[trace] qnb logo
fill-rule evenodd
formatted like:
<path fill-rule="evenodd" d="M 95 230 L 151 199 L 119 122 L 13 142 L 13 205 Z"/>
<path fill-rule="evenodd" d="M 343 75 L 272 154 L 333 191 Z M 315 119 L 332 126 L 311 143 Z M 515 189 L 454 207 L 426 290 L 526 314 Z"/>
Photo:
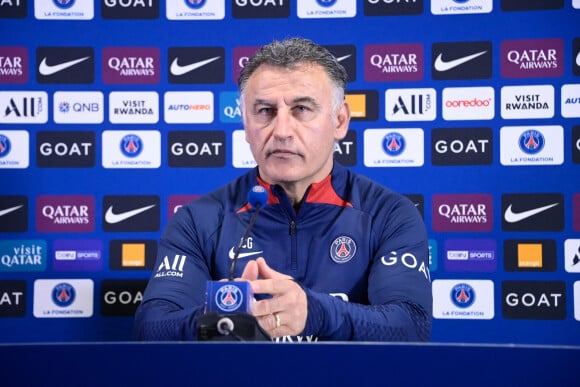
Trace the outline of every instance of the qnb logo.
<path fill-rule="evenodd" d="M 187 256 L 177 254 L 171 259 L 167 256 L 164 257 L 162 261 L 158 267 L 157 272 L 154 277 L 156 278 L 171 277 L 183 278 L 184 274 L 183 272 L 186 261 Z"/>
<path fill-rule="evenodd" d="M 426 280 L 430 281 L 430 273 L 429 269 L 424 261 L 418 259 L 414 254 L 407 252 L 400 254 L 396 251 L 392 251 L 387 255 L 383 255 L 381 258 L 381 262 L 384 266 L 391 267 L 395 265 L 402 265 L 409 269 L 416 270 L 423 274 Z"/>

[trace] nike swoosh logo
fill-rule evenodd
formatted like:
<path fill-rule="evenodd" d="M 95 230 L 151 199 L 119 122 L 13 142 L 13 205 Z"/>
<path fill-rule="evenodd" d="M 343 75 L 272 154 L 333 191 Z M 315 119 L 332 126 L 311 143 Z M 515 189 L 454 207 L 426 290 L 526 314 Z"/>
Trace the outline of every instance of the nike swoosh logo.
<path fill-rule="evenodd" d="M 349 54 L 341 57 L 336 58 L 337 61 L 340 62 L 352 56 L 353 55 Z"/>
<path fill-rule="evenodd" d="M 556 203 L 541 207 L 517 213 L 512 212 L 512 205 L 510 204 L 506 210 L 504 217 L 507 223 L 515 223 L 521 221 L 537 214 L 545 211 L 553 207 L 558 205 L 560 203 Z"/>
<path fill-rule="evenodd" d="M 259 254 L 260 254 L 264 251 L 258 251 L 256 252 L 241 253 L 238 255 L 238 259 L 242 259 L 247 257 Z M 229 257 L 229 258 L 233 260 L 235 255 L 235 250 L 233 246 L 229 251 L 228 255 Z"/>
<path fill-rule="evenodd" d="M 220 58 L 220 56 L 216 56 L 218 57 L 211 58 L 201 61 L 193 63 L 188 65 L 182 66 L 178 64 L 178 58 L 176 57 L 171 64 L 170 69 L 171 73 L 176 76 L 179 76 L 187 73 L 197 69 L 210 63 Z"/>
<path fill-rule="evenodd" d="M 45 76 L 49 76 L 66 69 L 71 67 L 86 60 L 90 58 L 89 56 L 66 62 L 61 63 L 56 65 L 47 65 L 45 56 L 40 64 L 39 69 L 40 74 Z"/>
<path fill-rule="evenodd" d="M 150 209 L 151 208 L 155 207 L 155 204 L 124 212 L 115 214 L 113 211 L 113 206 L 109 207 L 105 215 L 105 219 L 107 223 L 111 224 L 115 224 L 123 221 L 137 215 Z"/>
<path fill-rule="evenodd" d="M 435 61 L 434 66 L 437 71 L 442 72 L 447 71 L 472 60 L 486 53 L 488 51 L 484 51 L 477 53 L 463 57 L 448 61 L 444 61 L 442 58 L 442 53 L 439 54 Z"/>
<path fill-rule="evenodd" d="M 23 205 L 20 205 L 13 207 L 2 210 L 0 210 L 0 216 L 3 216 L 15 211 L 22 207 L 23 207 Z"/>

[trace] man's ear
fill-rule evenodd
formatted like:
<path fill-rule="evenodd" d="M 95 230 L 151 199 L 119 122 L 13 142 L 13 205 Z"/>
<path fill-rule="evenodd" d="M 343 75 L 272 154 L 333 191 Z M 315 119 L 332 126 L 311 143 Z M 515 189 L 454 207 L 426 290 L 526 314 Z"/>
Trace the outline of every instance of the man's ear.
<path fill-rule="evenodd" d="M 335 135 L 335 140 L 342 140 L 346 135 L 348 131 L 351 116 L 351 112 L 350 107 L 346 99 L 342 103 L 340 107 L 337 112 L 336 120 Z"/>

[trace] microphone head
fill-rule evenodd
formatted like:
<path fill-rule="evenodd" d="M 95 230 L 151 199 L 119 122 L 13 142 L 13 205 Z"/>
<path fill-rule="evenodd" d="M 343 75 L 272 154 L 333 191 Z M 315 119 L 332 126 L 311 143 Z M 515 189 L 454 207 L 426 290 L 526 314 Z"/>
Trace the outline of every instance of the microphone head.
<path fill-rule="evenodd" d="M 248 193 L 248 200 L 251 205 L 255 208 L 259 208 L 267 204 L 268 198 L 268 193 L 266 189 L 259 185 L 257 185 L 252 187 Z"/>

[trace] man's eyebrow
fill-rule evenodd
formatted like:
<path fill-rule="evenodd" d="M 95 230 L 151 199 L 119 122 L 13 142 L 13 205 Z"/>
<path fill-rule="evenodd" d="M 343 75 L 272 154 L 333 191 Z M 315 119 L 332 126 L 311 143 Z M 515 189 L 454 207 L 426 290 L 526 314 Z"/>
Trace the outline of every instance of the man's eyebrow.
<path fill-rule="evenodd" d="M 301 104 L 305 103 L 310 104 L 315 106 L 319 106 L 319 105 L 314 98 L 307 96 L 303 96 L 305 97 L 297 97 L 290 101 L 291 105 Z M 253 104 L 254 107 L 259 106 L 268 106 L 272 107 L 276 105 L 276 103 L 269 100 L 263 99 L 256 99 Z"/>

